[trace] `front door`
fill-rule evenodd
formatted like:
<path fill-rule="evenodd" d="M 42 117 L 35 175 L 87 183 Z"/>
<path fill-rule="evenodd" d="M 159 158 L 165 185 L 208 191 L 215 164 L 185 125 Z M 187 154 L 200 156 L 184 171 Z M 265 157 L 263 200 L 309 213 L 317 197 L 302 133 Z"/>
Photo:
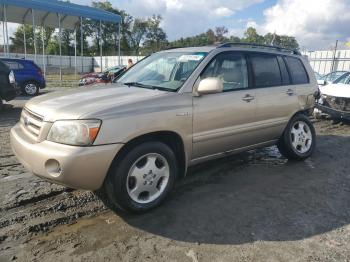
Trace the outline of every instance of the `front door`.
<path fill-rule="evenodd" d="M 217 55 L 208 65 L 199 78 L 204 79 L 208 77 L 217 77 L 222 78 L 224 85 L 224 90 L 222 93 L 201 95 L 193 98 L 193 129 L 194 133 L 193 140 L 193 159 L 198 159 L 203 157 L 217 154 L 250 145 L 251 132 L 254 120 L 256 102 L 255 97 L 255 90 L 249 89 L 248 72 L 245 55 L 239 52 L 224 52 Z"/>

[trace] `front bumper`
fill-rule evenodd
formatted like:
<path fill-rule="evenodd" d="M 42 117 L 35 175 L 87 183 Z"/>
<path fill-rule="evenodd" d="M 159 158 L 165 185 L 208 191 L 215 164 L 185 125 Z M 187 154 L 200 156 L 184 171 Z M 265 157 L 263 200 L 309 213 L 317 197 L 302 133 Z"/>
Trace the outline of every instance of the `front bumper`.
<path fill-rule="evenodd" d="M 73 188 L 90 190 L 95 191 L 101 187 L 111 164 L 115 156 L 122 146 L 122 144 L 100 145 L 102 146 L 81 147 L 64 145 L 48 141 L 44 141 L 39 143 L 34 143 L 29 140 L 19 124 L 18 124 L 11 129 L 10 137 L 12 150 L 20 161 L 29 171 L 38 176 L 58 184 Z M 53 171 L 52 163 L 59 163 L 59 171 Z"/>
<path fill-rule="evenodd" d="M 339 119 L 344 119 L 350 121 L 350 112 L 343 111 L 334 109 L 320 104 L 316 102 L 315 107 L 318 109 L 322 112 L 327 114 L 334 118 Z"/>

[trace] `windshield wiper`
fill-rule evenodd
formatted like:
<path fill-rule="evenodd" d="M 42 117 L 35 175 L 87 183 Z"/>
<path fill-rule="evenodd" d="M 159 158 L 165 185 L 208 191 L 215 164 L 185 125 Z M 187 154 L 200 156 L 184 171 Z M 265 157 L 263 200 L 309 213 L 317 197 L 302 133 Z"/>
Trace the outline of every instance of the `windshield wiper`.
<path fill-rule="evenodd" d="M 155 90 L 155 89 L 163 91 L 175 92 L 177 90 L 170 89 L 172 88 L 158 87 L 160 86 L 147 85 L 137 82 L 127 82 L 123 83 L 124 85 L 129 86 L 127 87 L 134 86 L 144 88 Z"/>
<path fill-rule="evenodd" d="M 132 86 L 140 87 L 142 88 L 155 89 L 153 86 L 149 85 L 145 85 L 141 83 L 137 82 L 127 82 L 123 83 L 123 84 L 129 87 Z"/>

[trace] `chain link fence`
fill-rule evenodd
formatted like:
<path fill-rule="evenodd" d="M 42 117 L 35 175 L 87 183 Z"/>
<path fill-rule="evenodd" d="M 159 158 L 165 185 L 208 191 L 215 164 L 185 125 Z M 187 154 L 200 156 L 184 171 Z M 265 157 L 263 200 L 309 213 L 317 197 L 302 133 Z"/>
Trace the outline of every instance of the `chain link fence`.
<path fill-rule="evenodd" d="M 350 50 L 337 50 L 336 52 L 333 50 L 327 50 L 325 51 L 310 51 L 302 52 L 302 54 L 308 57 L 310 64 L 314 71 L 320 74 L 320 75 L 324 75 L 329 73 L 333 71 L 350 71 Z"/>

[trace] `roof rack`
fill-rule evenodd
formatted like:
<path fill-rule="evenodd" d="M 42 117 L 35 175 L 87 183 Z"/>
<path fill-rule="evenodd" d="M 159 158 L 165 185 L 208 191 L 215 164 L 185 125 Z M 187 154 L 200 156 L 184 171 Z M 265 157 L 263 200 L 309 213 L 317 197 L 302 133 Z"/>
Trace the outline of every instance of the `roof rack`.
<path fill-rule="evenodd" d="M 297 55 L 301 55 L 300 51 L 295 49 L 290 49 L 277 46 L 268 45 L 249 43 L 231 42 L 227 42 L 229 43 L 223 43 L 218 45 L 217 48 L 223 48 L 235 46 L 240 46 L 258 48 L 273 49 L 282 52 L 286 52 Z"/>

